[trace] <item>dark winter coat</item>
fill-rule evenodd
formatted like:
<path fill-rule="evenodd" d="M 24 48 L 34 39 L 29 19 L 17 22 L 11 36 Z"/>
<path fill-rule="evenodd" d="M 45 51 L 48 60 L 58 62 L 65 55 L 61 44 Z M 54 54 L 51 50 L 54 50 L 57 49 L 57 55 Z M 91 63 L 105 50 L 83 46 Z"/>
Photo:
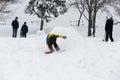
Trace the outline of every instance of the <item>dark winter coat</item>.
<path fill-rule="evenodd" d="M 11 25 L 13 26 L 13 29 L 15 29 L 19 28 L 19 22 L 17 20 L 13 20 Z"/>
<path fill-rule="evenodd" d="M 113 20 L 112 19 L 109 19 L 106 21 L 105 30 L 107 33 L 112 33 L 113 29 Z"/>
<path fill-rule="evenodd" d="M 21 31 L 24 31 L 22 32 L 26 34 L 28 31 L 28 26 L 24 24 L 21 29 Z"/>

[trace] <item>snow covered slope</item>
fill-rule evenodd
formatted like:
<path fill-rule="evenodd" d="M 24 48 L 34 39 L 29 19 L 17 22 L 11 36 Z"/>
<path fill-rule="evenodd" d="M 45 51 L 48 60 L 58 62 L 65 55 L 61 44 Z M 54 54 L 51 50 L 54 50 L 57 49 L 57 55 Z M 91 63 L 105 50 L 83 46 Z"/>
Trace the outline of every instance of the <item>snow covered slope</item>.
<path fill-rule="evenodd" d="M 91 37 L 87 37 L 87 22 L 84 22 L 84 25 L 82 25 L 78 28 L 74 27 L 69 27 L 70 25 L 70 20 L 77 20 L 78 16 L 78 15 L 75 14 L 76 11 L 72 9 L 70 12 L 60 16 L 45 26 L 45 34 L 44 32 L 39 32 L 39 23 L 36 22 L 40 20 L 34 16 L 31 16 L 24 14 L 24 9 L 27 3 L 27 0 L 22 4 L 16 5 L 14 5 L 14 9 L 16 6 L 20 6 L 11 16 L 11 17 L 10 21 L 6 22 L 7 24 L 5 25 L 1 24 L 0 27 L 0 80 L 119 80 L 120 78 L 120 68 L 119 70 L 120 62 L 120 44 L 119 46 L 120 41 L 119 34 L 120 34 L 119 25 L 114 26 L 114 29 L 113 36 L 115 40 L 113 43 L 109 42 L 106 43 L 102 41 L 104 34 L 105 17 L 106 19 L 105 15 L 98 15 L 99 21 L 97 21 L 96 36 L 95 38 Z M 46 38 L 47 34 L 46 33 L 51 33 L 49 32 L 53 33 L 66 35 L 68 39 L 57 39 L 57 42 L 61 49 L 61 51 L 59 52 L 55 52 L 49 55 L 44 54 L 44 52 L 48 50 L 46 46 Z M 11 25 L 11 21 L 17 16 L 19 17 L 20 26 L 18 31 L 19 31 L 24 21 L 27 21 L 29 28 L 28 37 L 26 38 L 19 38 L 19 32 L 18 33 L 18 37 L 16 38 L 11 38 L 12 29 Z M 32 25 L 31 21 L 35 22 Z M 59 26 L 61 27 L 56 27 Z"/>
<path fill-rule="evenodd" d="M 4 38 L 0 38 L 0 80 L 119 80 L 120 76 L 120 68 L 119 70 L 120 62 L 120 58 L 119 41 L 113 43 L 109 42 L 107 43 L 103 42 L 98 38 L 89 38 L 82 36 L 72 28 L 71 27 L 67 28 L 61 27 L 59 27 L 54 29 L 50 32 L 59 34 L 59 33 L 63 34 L 67 36 L 67 40 L 61 39 L 57 39 L 58 44 L 63 51 L 59 52 L 55 52 L 49 55 L 44 54 L 44 51 L 48 50 L 46 46 L 45 47 L 45 42 L 46 34 L 40 35 L 33 35 L 32 37 L 24 38 L 10 38 L 8 37 Z"/>

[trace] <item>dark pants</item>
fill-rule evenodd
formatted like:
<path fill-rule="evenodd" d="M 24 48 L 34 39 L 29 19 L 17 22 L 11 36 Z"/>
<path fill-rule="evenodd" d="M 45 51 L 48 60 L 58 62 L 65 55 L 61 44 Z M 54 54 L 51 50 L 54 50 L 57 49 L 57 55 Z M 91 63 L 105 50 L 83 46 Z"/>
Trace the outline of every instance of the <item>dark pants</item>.
<path fill-rule="evenodd" d="M 49 42 L 48 47 L 52 53 L 54 51 L 53 47 L 54 45 L 54 47 L 57 51 L 60 50 L 56 42 L 52 43 L 50 43 Z"/>
<path fill-rule="evenodd" d="M 17 29 L 13 29 L 13 32 L 12 37 L 17 37 Z"/>
<path fill-rule="evenodd" d="M 60 50 L 60 49 L 56 42 L 56 37 L 54 36 L 50 38 L 48 42 L 48 47 L 52 53 L 54 51 L 53 47 L 54 45 L 54 47 L 57 51 Z"/>
<path fill-rule="evenodd" d="M 107 43 L 108 39 L 109 37 L 112 43 L 114 41 L 112 36 L 112 32 L 108 33 L 106 31 L 106 36 L 105 40 Z"/>
<path fill-rule="evenodd" d="M 24 35 L 25 39 L 26 37 L 26 32 Z"/>
<path fill-rule="evenodd" d="M 28 33 L 23 33 L 23 37 L 27 38 L 26 37 L 26 34 Z"/>

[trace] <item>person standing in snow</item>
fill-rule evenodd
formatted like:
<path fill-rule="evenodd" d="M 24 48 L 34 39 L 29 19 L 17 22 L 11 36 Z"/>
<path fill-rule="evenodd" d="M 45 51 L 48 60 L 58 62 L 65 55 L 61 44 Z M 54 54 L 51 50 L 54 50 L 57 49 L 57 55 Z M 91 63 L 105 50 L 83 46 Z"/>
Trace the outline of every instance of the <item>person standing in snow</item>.
<path fill-rule="evenodd" d="M 25 37 L 26 38 L 27 37 L 28 27 L 26 22 L 23 23 L 25 24 L 23 24 L 21 29 L 20 32 L 20 37 Z"/>
<path fill-rule="evenodd" d="M 57 38 L 61 38 L 66 39 L 67 37 L 62 35 L 58 35 L 50 33 L 50 34 L 47 35 L 46 42 L 47 45 L 50 50 L 49 54 L 50 53 L 54 52 L 54 50 L 52 46 L 54 46 L 54 47 L 56 50 L 57 51 L 61 50 L 60 49 L 56 42 Z"/>
<path fill-rule="evenodd" d="M 13 19 L 11 26 L 12 24 L 13 32 L 12 37 L 17 37 L 17 31 L 19 27 L 18 17 L 16 17 L 14 21 Z"/>
<path fill-rule="evenodd" d="M 111 17 L 108 19 L 107 19 L 105 27 L 106 37 L 105 38 L 105 42 L 109 41 L 108 40 L 109 37 L 112 43 L 114 41 L 112 36 L 113 28 L 113 18 Z"/>

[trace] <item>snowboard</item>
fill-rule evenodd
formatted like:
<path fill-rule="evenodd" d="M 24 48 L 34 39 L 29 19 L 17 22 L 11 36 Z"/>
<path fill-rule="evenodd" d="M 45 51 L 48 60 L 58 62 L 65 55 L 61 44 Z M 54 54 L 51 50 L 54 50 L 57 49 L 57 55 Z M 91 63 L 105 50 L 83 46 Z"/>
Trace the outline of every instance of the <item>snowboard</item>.
<path fill-rule="evenodd" d="M 46 54 L 49 54 L 54 52 L 45 51 L 47 52 L 43 52 Z"/>
<path fill-rule="evenodd" d="M 52 52 L 48 51 L 44 52 L 45 54 L 49 54 L 58 52 L 61 53 L 65 51 L 66 50 L 61 50 Z"/>

